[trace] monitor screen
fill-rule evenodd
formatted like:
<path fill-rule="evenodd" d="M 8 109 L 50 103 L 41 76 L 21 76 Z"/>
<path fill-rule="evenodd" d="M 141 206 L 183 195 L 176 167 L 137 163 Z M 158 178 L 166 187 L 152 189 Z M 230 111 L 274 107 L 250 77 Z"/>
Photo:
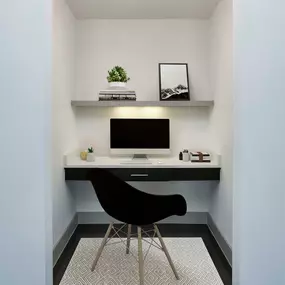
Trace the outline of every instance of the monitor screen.
<path fill-rule="evenodd" d="M 111 119 L 110 126 L 110 145 L 111 149 L 170 149 L 170 126 L 169 119 Z"/>

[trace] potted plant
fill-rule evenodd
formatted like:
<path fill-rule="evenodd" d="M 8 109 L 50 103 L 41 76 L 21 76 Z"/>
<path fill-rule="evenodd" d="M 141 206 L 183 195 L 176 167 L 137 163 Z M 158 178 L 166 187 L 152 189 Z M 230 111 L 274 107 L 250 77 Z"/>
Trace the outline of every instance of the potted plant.
<path fill-rule="evenodd" d="M 123 67 L 119 66 L 115 66 L 115 67 L 108 71 L 108 75 L 107 79 L 109 83 L 110 87 L 125 87 L 127 82 L 130 80 L 130 79 L 127 74 L 127 73 Z"/>
<path fill-rule="evenodd" d="M 88 148 L 87 159 L 88 162 L 94 162 L 95 160 L 95 156 L 93 147 L 91 146 L 92 147 Z"/>

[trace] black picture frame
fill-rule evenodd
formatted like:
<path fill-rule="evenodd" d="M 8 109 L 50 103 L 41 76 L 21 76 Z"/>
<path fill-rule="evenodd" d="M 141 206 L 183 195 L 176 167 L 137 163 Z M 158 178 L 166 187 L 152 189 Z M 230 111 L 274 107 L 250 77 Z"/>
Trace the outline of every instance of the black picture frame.
<path fill-rule="evenodd" d="M 188 64 L 186 63 L 159 63 L 159 97 L 160 101 L 189 101 L 190 99 L 190 88 L 189 79 Z M 167 82 L 163 82 L 163 78 L 162 69 L 163 66 L 171 66 L 173 70 L 173 66 L 182 67 L 180 66 L 185 66 L 185 77 L 181 78 L 182 83 L 177 81 L 177 82 L 176 86 L 167 86 Z"/>

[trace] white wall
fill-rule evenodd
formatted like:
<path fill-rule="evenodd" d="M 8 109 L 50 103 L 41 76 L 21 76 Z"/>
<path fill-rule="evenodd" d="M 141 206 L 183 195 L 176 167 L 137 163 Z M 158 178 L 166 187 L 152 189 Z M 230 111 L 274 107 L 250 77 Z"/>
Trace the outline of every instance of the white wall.
<path fill-rule="evenodd" d="M 102 155 L 109 155 L 110 118 L 170 118 L 171 137 L 170 141 L 172 154 L 178 157 L 179 152 L 184 149 L 194 148 L 212 149 L 210 127 L 210 110 L 206 108 L 179 108 L 145 107 L 118 107 L 114 108 L 78 108 L 76 111 L 76 118 L 77 132 L 81 149 L 85 149 L 88 145 L 92 144 L 95 148 L 96 153 Z"/>
<path fill-rule="evenodd" d="M 189 75 L 192 88 L 192 99 L 202 100 L 212 98 L 210 86 L 209 56 L 209 21 L 203 20 L 86 20 L 76 22 L 76 99 L 98 99 L 98 91 L 107 87 L 107 70 L 119 64 L 126 68 L 131 78 L 129 86 L 137 91 L 138 100 L 159 100 L 159 93 L 158 62 L 187 62 L 189 66 Z M 208 108 L 149 108 L 78 108 L 76 114 L 77 131 L 80 147 L 86 148 L 91 143 L 95 146 L 97 153 L 107 155 L 109 146 L 109 121 L 111 117 L 147 117 L 162 118 L 166 117 L 171 119 L 172 145 L 173 154 L 177 155 L 184 148 L 212 148 L 209 120 L 210 113 Z"/>
<path fill-rule="evenodd" d="M 63 156 L 65 152 L 73 150 L 77 147 L 77 141 L 75 123 L 75 116 L 70 104 L 70 101 L 74 92 L 75 86 L 74 82 L 75 78 L 75 20 L 64 0 L 54 0 L 53 15 L 53 104 L 52 108 L 53 114 L 52 120 L 53 142 L 53 151 L 52 155 L 53 161 L 52 169 L 53 179 L 53 243 L 55 246 L 74 216 L 76 212 L 74 200 L 70 191 L 66 185 L 64 177 L 64 173 Z"/>
<path fill-rule="evenodd" d="M 234 175 L 233 179 L 234 193 L 234 240 L 233 244 L 234 262 L 234 285 L 248 285 L 257 284 L 262 285 L 285 284 L 285 184 L 284 175 L 285 171 L 284 162 L 285 154 L 284 150 L 285 142 L 285 79 L 285 35 L 284 31 L 285 21 L 284 15 L 285 7 L 285 1 L 259 0 L 234 0 Z M 266 156 L 269 151 L 270 159 Z"/>
<path fill-rule="evenodd" d="M 204 20 L 86 20 L 76 22 L 76 99 L 98 99 L 98 91 L 107 87 L 106 72 L 115 65 L 122 65 L 128 72 L 131 79 L 128 86 L 137 90 L 137 100 L 159 100 L 158 67 L 159 62 L 187 62 L 189 67 L 189 74 L 191 85 L 192 99 L 200 100 L 211 99 L 209 63 L 209 21 Z M 79 140 L 80 147 L 85 150 L 91 143 L 95 148 L 96 153 L 100 155 L 109 155 L 109 118 L 131 117 L 142 118 L 171 118 L 171 146 L 173 155 L 178 157 L 179 152 L 185 148 L 212 149 L 209 119 L 211 110 L 200 108 L 123 108 L 77 108 L 76 115 L 77 133 Z M 161 193 L 182 193 L 188 201 L 188 211 L 208 212 L 209 208 L 209 199 L 211 188 L 211 183 L 135 183 L 137 187 L 148 192 Z M 70 183 L 76 202 L 77 211 L 102 211 L 90 183 Z"/>
<path fill-rule="evenodd" d="M 212 193 L 210 214 L 221 233 L 231 247 L 232 245 L 232 229 L 233 223 L 232 219 L 233 205 L 232 172 L 233 158 L 233 124 L 232 120 L 233 114 L 233 70 L 233 54 L 232 31 L 233 26 L 232 11 L 232 0 L 225 0 L 219 3 L 211 19 L 211 85 L 214 96 L 215 106 L 211 115 L 211 130 L 213 138 L 211 141 L 218 151 L 222 156 L 222 161 L 221 180 Z"/>
<path fill-rule="evenodd" d="M 77 21 L 76 28 L 76 99 L 98 99 L 98 91 L 107 87 L 107 71 L 116 65 L 121 65 L 126 68 L 131 79 L 129 83 L 129 88 L 136 88 L 138 100 L 159 100 L 158 77 L 158 63 L 165 62 L 189 62 L 189 74 L 192 87 L 192 98 L 201 100 L 211 98 L 209 86 L 208 51 L 209 27 L 209 21 L 203 20 L 88 20 Z"/>
<path fill-rule="evenodd" d="M 1 1 L 0 18 L 0 115 L 0 127 L 1 131 L 0 148 L 0 189 L 1 193 L 0 204 L 1 235 L 0 240 L 0 284 L 20 285 L 24 284 L 35 285 L 52 285 L 52 249 L 51 208 L 51 111 L 51 84 L 52 30 L 52 2 L 45 0 L 13 0 L 15 1 Z"/>

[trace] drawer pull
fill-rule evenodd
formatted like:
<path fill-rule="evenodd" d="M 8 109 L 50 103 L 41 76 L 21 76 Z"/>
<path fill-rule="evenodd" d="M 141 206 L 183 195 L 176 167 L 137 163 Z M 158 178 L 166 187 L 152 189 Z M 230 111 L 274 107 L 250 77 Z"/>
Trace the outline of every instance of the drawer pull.
<path fill-rule="evenodd" d="M 131 174 L 131 177 L 148 177 L 148 174 Z"/>

